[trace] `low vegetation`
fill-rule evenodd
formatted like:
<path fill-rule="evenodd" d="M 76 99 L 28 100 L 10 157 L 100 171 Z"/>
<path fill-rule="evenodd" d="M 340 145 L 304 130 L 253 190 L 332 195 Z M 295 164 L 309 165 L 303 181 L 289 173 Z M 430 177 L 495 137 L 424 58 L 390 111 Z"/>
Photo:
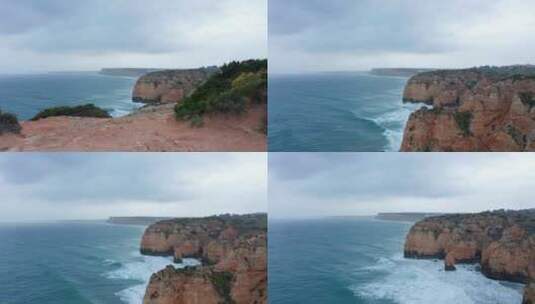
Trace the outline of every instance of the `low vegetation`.
<path fill-rule="evenodd" d="M 202 118 L 204 114 L 214 112 L 234 114 L 240 114 L 246 112 L 248 105 L 252 103 L 267 103 L 267 60 L 249 60 L 241 62 L 233 62 L 223 65 L 220 72 L 213 75 L 190 96 L 186 98 L 174 108 L 177 119 L 186 120 L 190 120 L 193 126 L 198 126 L 202 125 Z"/>
<path fill-rule="evenodd" d="M 35 116 L 31 120 L 35 121 L 41 119 L 49 117 L 60 116 L 89 117 L 100 118 L 111 118 L 110 114 L 106 111 L 92 104 L 88 104 L 84 105 L 71 107 L 65 106 L 46 109 L 40 112 Z"/>
<path fill-rule="evenodd" d="M 453 114 L 456 122 L 458 126 L 461 130 L 463 134 L 463 136 L 468 136 L 471 134 L 470 127 L 473 116 L 471 112 L 456 112 Z"/>
<path fill-rule="evenodd" d="M 0 109 L 0 135 L 6 133 L 16 133 L 16 134 L 20 133 L 21 129 L 21 127 L 16 116 L 14 114 L 2 112 Z"/>
<path fill-rule="evenodd" d="M 521 101 L 524 105 L 528 106 L 530 110 L 535 106 L 535 98 L 533 93 L 529 92 L 521 92 L 523 93 L 519 93 L 519 96 Z"/>
<path fill-rule="evenodd" d="M 229 304 L 234 303 L 230 295 L 233 278 L 233 274 L 229 272 L 213 272 L 210 277 L 210 279 L 218 294 L 222 296 L 225 304 Z"/>

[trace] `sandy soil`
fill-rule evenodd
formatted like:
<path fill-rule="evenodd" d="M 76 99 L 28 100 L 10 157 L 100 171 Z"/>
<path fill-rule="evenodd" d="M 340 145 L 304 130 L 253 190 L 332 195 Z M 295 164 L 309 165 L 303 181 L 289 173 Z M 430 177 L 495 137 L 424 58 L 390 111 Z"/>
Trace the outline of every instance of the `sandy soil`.
<path fill-rule="evenodd" d="M 209 115 L 204 118 L 204 126 L 199 128 L 191 127 L 189 122 L 177 121 L 173 115 L 173 104 L 146 107 L 131 115 L 119 118 L 107 119 L 67 117 L 55 117 L 34 121 L 26 121 L 21 123 L 22 131 L 20 135 L 9 134 L 0 136 L 0 150 L 5 151 L 267 151 L 266 135 L 258 131 L 266 114 L 266 105 L 258 105 L 249 110 L 247 114 L 239 116 L 231 115 Z"/>

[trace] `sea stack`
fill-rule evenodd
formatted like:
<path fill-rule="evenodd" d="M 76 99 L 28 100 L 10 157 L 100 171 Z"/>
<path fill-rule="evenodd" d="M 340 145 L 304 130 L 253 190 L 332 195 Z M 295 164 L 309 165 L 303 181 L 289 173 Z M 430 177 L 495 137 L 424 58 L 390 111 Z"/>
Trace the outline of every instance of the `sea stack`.
<path fill-rule="evenodd" d="M 411 114 L 405 129 L 401 150 L 406 151 L 535 151 L 535 66 L 528 65 L 524 66 L 486 67 L 458 70 L 442 70 L 420 73 L 409 80 L 404 91 L 403 101 L 429 104 L 433 109 L 423 107 Z"/>
<path fill-rule="evenodd" d="M 453 270 L 456 263 L 480 263 L 482 273 L 488 278 L 528 284 L 535 279 L 535 209 L 515 211 L 506 211 L 502 210 L 475 214 L 454 214 L 427 218 L 413 225 L 406 238 L 404 253 L 405 258 L 436 258 L 445 259 L 445 270 Z M 533 282 L 526 287 L 524 303 L 531 303 L 526 301 L 533 301 Z"/>
<path fill-rule="evenodd" d="M 196 258 L 202 261 L 203 265 L 195 268 L 177 269 L 171 266 L 152 275 L 146 291 L 143 303 L 147 304 L 226 303 L 267 303 L 267 214 L 238 215 L 226 215 L 203 218 L 192 218 L 161 221 L 148 227 L 143 236 L 140 249 L 143 254 L 170 256 L 179 261 L 183 258 Z"/>
<path fill-rule="evenodd" d="M 141 76 L 137 81 L 133 90 L 132 99 L 137 102 L 152 104 L 167 103 L 177 103 L 189 95 L 212 75 L 218 71 L 218 67 L 207 67 L 207 68 L 172 70 L 167 70 L 152 72 Z"/>

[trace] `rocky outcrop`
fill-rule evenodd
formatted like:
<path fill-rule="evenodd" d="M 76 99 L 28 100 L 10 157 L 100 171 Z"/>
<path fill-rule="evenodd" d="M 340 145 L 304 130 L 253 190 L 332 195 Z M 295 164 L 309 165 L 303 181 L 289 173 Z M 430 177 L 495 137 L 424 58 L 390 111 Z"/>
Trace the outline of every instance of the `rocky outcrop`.
<path fill-rule="evenodd" d="M 144 299 L 145 304 L 193 303 L 267 303 L 267 217 L 264 213 L 239 216 L 226 215 L 203 218 L 191 218 L 162 221 L 152 225 L 146 229 L 141 242 L 141 250 L 142 254 L 172 256 L 178 262 L 183 258 L 197 258 L 203 262 L 203 266 L 195 268 L 177 269 L 171 266 L 153 275 L 150 280 Z"/>
<path fill-rule="evenodd" d="M 214 73 L 218 71 L 218 67 L 209 67 L 207 68 L 176 70 L 166 70 L 149 73 L 139 78 L 133 90 L 133 101 L 145 103 L 176 103 L 188 96 L 198 87 L 203 83 Z"/>
<path fill-rule="evenodd" d="M 489 278 L 524 283 L 532 282 L 535 278 L 535 209 L 516 211 L 498 211 L 475 214 L 460 214 L 439 216 L 425 219 L 415 224 L 410 230 L 406 238 L 404 252 L 405 258 L 432 258 L 445 259 L 445 270 L 455 270 L 455 264 L 462 263 L 480 263 L 482 273 Z M 533 287 L 533 283 L 525 289 L 528 298 Z"/>
<path fill-rule="evenodd" d="M 535 66 L 510 66 L 501 68 L 487 67 L 459 70 L 445 70 L 421 73 L 411 78 L 406 85 L 404 92 L 404 102 L 417 102 L 431 105 L 432 109 L 422 108 L 411 115 L 405 128 L 401 151 L 535 151 Z"/>

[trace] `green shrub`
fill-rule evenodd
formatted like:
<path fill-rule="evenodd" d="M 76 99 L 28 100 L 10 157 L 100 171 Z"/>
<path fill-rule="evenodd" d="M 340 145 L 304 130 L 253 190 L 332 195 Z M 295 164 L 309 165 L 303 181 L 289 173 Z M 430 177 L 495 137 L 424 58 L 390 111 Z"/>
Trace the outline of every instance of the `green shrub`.
<path fill-rule="evenodd" d="M 9 113 L 5 113 L 0 110 L 0 135 L 6 133 L 20 133 L 21 129 L 21 127 L 16 116 L 13 114 Z"/>
<path fill-rule="evenodd" d="M 534 94 L 531 92 L 521 92 L 523 93 L 519 93 L 519 97 L 524 105 L 528 106 L 531 111 L 531 108 L 535 106 L 535 101 Z"/>
<path fill-rule="evenodd" d="M 459 127 L 463 133 L 463 136 L 468 136 L 471 134 L 470 130 L 470 126 L 473 115 L 471 112 L 456 112 L 453 114 L 456 122 Z"/>
<path fill-rule="evenodd" d="M 219 295 L 223 297 L 225 303 L 235 303 L 232 299 L 230 294 L 231 290 L 231 286 L 233 279 L 233 274 L 229 272 L 213 272 L 210 278 L 211 281 Z"/>
<path fill-rule="evenodd" d="M 203 117 L 196 114 L 190 120 L 191 126 L 194 127 L 201 127 L 205 124 L 204 123 Z"/>
<path fill-rule="evenodd" d="M 207 113 L 216 112 L 238 114 L 242 113 L 246 111 L 248 102 L 261 102 L 266 100 L 265 93 L 267 90 L 267 60 L 249 60 L 241 62 L 232 62 L 224 65 L 220 68 L 220 72 L 213 75 L 202 85 L 194 91 L 192 95 L 186 98 L 179 104 L 175 105 L 175 114 L 177 119 L 190 120 L 198 116 L 202 116 Z"/>
<path fill-rule="evenodd" d="M 30 120 L 34 120 L 33 121 L 49 117 L 60 116 L 90 117 L 101 118 L 111 118 L 110 114 L 106 111 L 92 104 L 88 104 L 84 105 L 71 107 L 65 106 L 46 109 L 40 112 Z"/>

